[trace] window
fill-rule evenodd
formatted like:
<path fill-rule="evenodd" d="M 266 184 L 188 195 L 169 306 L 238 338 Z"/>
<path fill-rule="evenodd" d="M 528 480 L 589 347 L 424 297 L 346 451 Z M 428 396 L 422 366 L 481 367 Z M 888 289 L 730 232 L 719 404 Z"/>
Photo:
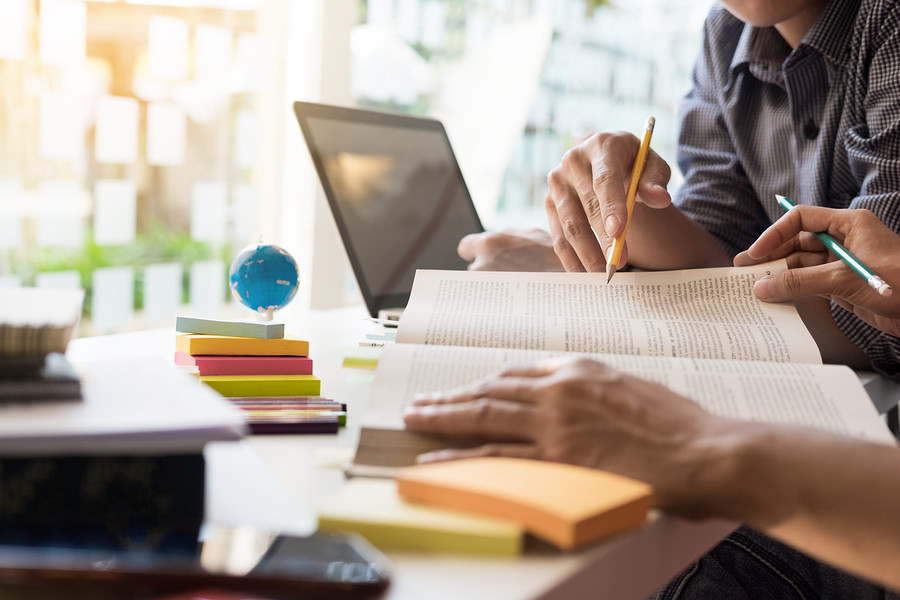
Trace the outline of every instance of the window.
<path fill-rule="evenodd" d="M 673 159 L 676 101 L 686 90 L 706 6 L 683 0 L 638 0 L 593 8 L 594 0 L 5 0 L 0 8 L 0 285 L 81 286 L 88 290 L 82 335 L 170 324 L 175 314 L 245 314 L 228 299 L 227 271 L 231 258 L 245 245 L 261 240 L 285 246 L 301 264 L 301 287 L 295 304 L 320 308 L 360 301 L 336 231 L 290 109 L 293 99 L 348 104 L 434 116 L 443 120 L 486 226 L 542 226 L 546 176 L 566 150 L 593 130 L 638 130 L 649 113 L 658 117 L 653 147 L 666 158 Z"/>
<path fill-rule="evenodd" d="M 708 5 L 684 0 L 613 1 L 612 5 L 588 0 L 369 0 L 364 3 L 364 23 L 353 32 L 353 91 L 357 104 L 436 116 L 445 122 L 475 200 L 488 226 L 543 225 L 547 173 L 556 166 L 566 150 L 594 131 L 630 130 L 638 134 L 647 116 L 658 117 L 652 146 L 665 158 L 674 159 L 677 101 L 689 88 L 691 67 L 700 43 L 700 32 Z"/>
<path fill-rule="evenodd" d="M 235 0 L 97 1 L 67 0 L 4 0 L 0 5 L 0 173 L 0 285 L 81 286 L 87 290 L 83 333 L 99 333 L 150 325 L 169 324 L 185 305 L 199 315 L 220 312 L 228 301 L 227 268 L 236 250 L 263 237 L 273 238 L 278 218 L 277 189 L 260 184 L 262 175 L 275 180 L 282 167 L 261 164 L 262 157 L 282 154 L 265 135 L 279 128 L 266 113 L 273 86 L 283 75 L 268 76 L 264 67 L 274 52 L 263 32 L 284 9 L 285 1 Z"/>

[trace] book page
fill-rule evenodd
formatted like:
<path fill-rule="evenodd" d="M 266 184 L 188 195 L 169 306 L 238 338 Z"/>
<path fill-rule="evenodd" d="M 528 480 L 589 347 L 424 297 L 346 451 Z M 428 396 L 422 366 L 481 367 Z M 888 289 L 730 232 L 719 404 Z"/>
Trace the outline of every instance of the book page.
<path fill-rule="evenodd" d="M 596 354 L 591 356 L 629 374 L 660 383 L 692 399 L 707 410 L 720 416 L 744 420 L 806 426 L 880 442 L 893 443 L 893 437 L 878 414 L 855 373 L 846 366 L 634 356 Z M 362 421 L 363 428 L 403 429 L 402 413 L 416 393 L 451 389 L 496 372 L 507 365 L 528 363 L 547 358 L 576 355 L 559 352 L 419 345 L 415 344 L 396 344 L 383 348 L 371 396 Z"/>
<path fill-rule="evenodd" d="M 784 260 L 764 265 L 661 272 L 621 272 L 607 285 L 605 273 L 537 273 L 442 271 L 418 270 L 409 303 L 402 316 L 397 337 L 397 342 L 443 345 L 516 348 L 653 356 L 667 356 L 805 363 L 822 363 L 818 348 L 793 305 L 762 303 L 752 295 L 753 282 L 764 276 L 787 268 Z"/>

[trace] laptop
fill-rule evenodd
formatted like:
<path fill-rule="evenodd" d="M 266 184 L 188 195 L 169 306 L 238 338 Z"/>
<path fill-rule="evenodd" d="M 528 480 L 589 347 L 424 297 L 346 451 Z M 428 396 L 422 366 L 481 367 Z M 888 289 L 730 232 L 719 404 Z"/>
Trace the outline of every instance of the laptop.
<path fill-rule="evenodd" d="M 369 313 L 374 317 L 396 314 L 407 305 L 416 269 L 465 269 L 468 264 L 457 255 L 457 244 L 463 236 L 484 230 L 443 126 L 438 120 L 390 113 L 295 101 L 294 110 Z"/>

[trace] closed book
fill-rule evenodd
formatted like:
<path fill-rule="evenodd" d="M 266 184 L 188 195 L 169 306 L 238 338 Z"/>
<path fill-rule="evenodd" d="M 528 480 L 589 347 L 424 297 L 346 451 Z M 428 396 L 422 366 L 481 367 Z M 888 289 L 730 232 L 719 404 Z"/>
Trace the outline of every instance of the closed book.
<path fill-rule="evenodd" d="M 319 528 L 326 531 L 350 531 L 358 533 L 378 548 L 405 550 L 420 552 L 442 552 L 500 556 L 515 556 L 521 552 L 524 533 L 521 526 L 507 520 L 485 517 L 454 510 L 407 501 L 398 496 L 396 482 L 386 479 L 355 478 L 344 483 L 335 494 L 325 501 L 319 511 Z"/>
<path fill-rule="evenodd" d="M 199 379 L 213 389 L 225 397 L 248 396 L 315 396 L 320 394 L 321 382 L 319 378 L 313 375 L 216 375 L 204 376 L 200 375 Z"/>
<path fill-rule="evenodd" d="M 397 475 L 398 493 L 404 498 L 482 515 L 506 518 L 521 524 L 528 532 L 562 549 L 571 550 L 596 541 L 613 534 L 637 528 L 645 523 L 652 504 L 652 490 L 649 485 L 626 477 L 581 466 L 514 458 L 485 457 L 421 465 L 401 469 Z"/>
<path fill-rule="evenodd" d="M 246 375 L 291 374 L 308 375 L 313 373 L 313 362 L 311 358 L 302 356 L 232 356 L 200 355 L 194 356 L 176 350 L 175 355 L 175 364 L 183 366 L 196 366 L 200 375 Z"/>
<path fill-rule="evenodd" d="M 184 454 L 138 455 L 75 455 L 24 457 L 0 457 L 0 544 L 15 545 L 79 546 L 155 551 L 190 551 L 195 548 L 204 513 L 205 462 L 202 452 Z"/>
<path fill-rule="evenodd" d="M 81 385 L 79 376 L 63 354 L 54 352 L 47 355 L 41 367 L 35 371 L 24 369 L 14 374 L 8 374 L 0 378 L 0 403 L 11 402 L 28 402 L 74 400 L 81 400 Z"/>
<path fill-rule="evenodd" d="M 275 356 L 279 355 L 298 356 L 309 356 L 309 342 L 305 340 L 288 335 L 280 339 L 260 339 L 231 336 L 204 335 L 198 334 L 182 334 L 176 336 L 176 350 L 192 355 L 258 355 Z"/>
<path fill-rule="evenodd" d="M 208 441 L 239 439 L 244 429 L 240 411 L 211 390 L 198 384 L 195 378 L 180 373 L 164 360 L 113 359 L 72 362 L 80 377 L 82 402 L 0 403 L 0 456 L 19 456 L 23 457 L 68 455 L 177 454 L 200 452 Z"/>
<path fill-rule="evenodd" d="M 285 329 L 284 323 L 272 322 L 229 320 L 224 320 L 179 316 L 176 320 L 176 331 L 186 333 L 231 336 L 265 339 L 276 339 L 284 337 Z"/>

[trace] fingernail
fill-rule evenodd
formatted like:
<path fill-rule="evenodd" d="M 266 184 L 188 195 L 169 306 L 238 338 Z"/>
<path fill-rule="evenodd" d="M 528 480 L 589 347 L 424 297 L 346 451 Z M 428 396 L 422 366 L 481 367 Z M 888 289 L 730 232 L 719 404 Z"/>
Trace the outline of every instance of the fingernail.
<path fill-rule="evenodd" d="M 427 407 L 412 406 L 408 406 L 403 409 L 403 416 L 405 417 L 409 416 L 416 417 L 420 416 L 426 413 L 430 409 Z"/>
<path fill-rule="evenodd" d="M 424 453 L 417 456 L 415 460 L 416 464 L 443 462 L 453 459 L 454 452 L 451 450 L 444 449 L 442 450 L 437 450 Z"/>
<path fill-rule="evenodd" d="M 422 464 L 434 462 L 439 462 L 439 457 L 438 459 L 439 452 L 430 452 L 418 455 L 415 459 L 416 464 Z"/>
<path fill-rule="evenodd" d="M 753 292 L 756 297 L 761 300 L 766 300 L 774 297 L 775 293 L 773 276 L 769 275 L 755 282 L 753 288 Z"/>
<path fill-rule="evenodd" d="M 618 226 L 619 222 L 615 216 L 611 215 L 605 220 L 605 227 L 607 235 L 611 235 L 618 230 Z"/>

